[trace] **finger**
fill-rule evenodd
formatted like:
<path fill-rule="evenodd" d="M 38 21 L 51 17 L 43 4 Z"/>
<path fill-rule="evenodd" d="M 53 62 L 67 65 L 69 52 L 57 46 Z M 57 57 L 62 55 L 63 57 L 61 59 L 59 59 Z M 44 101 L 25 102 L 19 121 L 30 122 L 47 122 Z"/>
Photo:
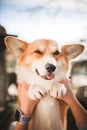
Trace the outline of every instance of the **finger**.
<path fill-rule="evenodd" d="M 28 83 L 24 81 L 23 84 L 24 88 L 28 89 L 29 88 L 29 84 Z"/>
<path fill-rule="evenodd" d="M 18 93 L 21 89 L 22 85 L 22 83 L 19 83 L 18 86 Z"/>
<path fill-rule="evenodd" d="M 24 89 L 28 89 L 29 88 L 29 84 L 24 81 L 20 83 L 19 82 L 19 86 L 18 84 L 19 88 Z"/>

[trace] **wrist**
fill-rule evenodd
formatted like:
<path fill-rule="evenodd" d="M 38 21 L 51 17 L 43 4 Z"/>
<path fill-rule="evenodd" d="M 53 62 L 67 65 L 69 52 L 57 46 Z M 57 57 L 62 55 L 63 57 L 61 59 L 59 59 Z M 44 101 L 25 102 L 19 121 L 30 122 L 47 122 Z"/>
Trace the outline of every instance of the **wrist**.
<path fill-rule="evenodd" d="M 15 115 L 15 117 L 16 121 L 20 124 L 27 125 L 28 123 L 31 119 L 31 115 L 26 115 L 28 116 L 24 115 L 24 113 L 19 109 L 17 109 Z"/>
<path fill-rule="evenodd" d="M 26 108 L 20 108 L 20 109 L 25 116 L 31 115 L 33 111 L 32 109 Z"/>
<path fill-rule="evenodd" d="M 67 102 L 67 104 L 70 106 L 68 107 L 72 107 L 77 101 L 77 98 L 74 96 L 71 97 L 70 96 Z"/>
<path fill-rule="evenodd" d="M 26 115 L 31 115 L 33 112 L 34 108 L 36 104 L 36 102 L 34 100 L 31 104 L 30 102 L 29 105 L 25 106 L 27 105 L 20 105 L 19 108 L 24 114 L 24 115 L 28 116 Z"/>

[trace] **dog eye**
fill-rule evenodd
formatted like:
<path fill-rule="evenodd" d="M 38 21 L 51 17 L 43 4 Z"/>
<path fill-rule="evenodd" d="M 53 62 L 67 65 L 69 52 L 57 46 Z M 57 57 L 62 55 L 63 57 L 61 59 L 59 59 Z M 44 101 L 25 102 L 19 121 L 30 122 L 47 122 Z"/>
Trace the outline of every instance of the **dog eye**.
<path fill-rule="evenodd" d="M 52 54 L 55 55 L 59 55 L 61 53 L 57 50 Z"/>
<path fill-rule="evenodd" d="M 37 54 L 41 54 L 43 53 L 39 50 L 38 50 L 33 51 Z"/>

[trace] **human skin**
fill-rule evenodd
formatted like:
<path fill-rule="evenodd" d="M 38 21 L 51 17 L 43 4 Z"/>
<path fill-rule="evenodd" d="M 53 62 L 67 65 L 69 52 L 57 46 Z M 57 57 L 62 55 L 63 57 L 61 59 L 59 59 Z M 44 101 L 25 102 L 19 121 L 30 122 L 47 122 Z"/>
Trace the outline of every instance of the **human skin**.
<path fill-rule="evenodd" d="M 33 111 L 35 106 L 37 105 L 38 101 L 31 100 L 29 97 L 27 92 L 29 88 L 29 85 L 25 82 L 21 82 L 23 83 L 19 83 L 18 88 L 18 98 L 19 108 L 23 113 L 26 117 L 27 116 L 31 115 Z M 25 125 L 21 123 L 17 122 L 16 125 L 15 130 L 28 130 L 28 124 Z"/>
<path fill-rule="evenodd" d="M 75 119 L 76 123 L 80 126 L 87 124 L 87 112 L 82 106 L 79 102 L 78 100 L 72 91 L 71 88 L 72 87 L 69 79 L 66 79 L 62 80 L 62 82 L 65 86 L 67 88 L 67 92 L 65 96 L 61 97 L 61 101 L 62 100 L 67 103 L 71 110 Z"/>
<path fill-rule="evenodd" d="M 64 84 L 67 90 L 67 93 L 58 100 L 62 100 L 67 103 L 71 110 L 73 114 L 77 124 L 80 126 L 87 124 L 87 112 L 81 105 L 74 94 L 73 93 L 71 89 L 71 84 L 69 79 L 64 79 L 60 82 Z M 29 85 L 25 82 L 23 82 L 19 84 L 18 87 L 18 94 L 19 108 L 23 113 L 23 114 L 27 116 L 32 114 L 33 111 L 35 107 L 38 103 L 38 101 L 31 100 L 29 97 L 27 92 L 29 88 Z M 28 124 L 26 125 L 22 124 L 18 122 L 16 124 L 15 130 L 28 130 Z"/>

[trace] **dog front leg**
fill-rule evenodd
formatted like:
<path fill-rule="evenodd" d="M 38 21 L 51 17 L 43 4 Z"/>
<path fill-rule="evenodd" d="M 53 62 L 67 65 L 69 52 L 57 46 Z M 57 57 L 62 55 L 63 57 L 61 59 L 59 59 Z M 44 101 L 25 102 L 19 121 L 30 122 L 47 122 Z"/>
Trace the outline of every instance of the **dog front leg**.
<path fill-rule="evenodd" d="M 59 98 L 58 99 L 65 95 L 67 90 L 66 89 L 65 87 L 62 83 L 56 82 L 52 85 L 50 92 L 50 95 L 55 98 Z"/>
<path fill-rule="evenodd" d="M 31 85 L 29 88 L 28 93 L 29 97 L 33 100 L 39 100 L 43 98 L 46 94 L 46 91 L 40 86 L 35 85 Z"/>

